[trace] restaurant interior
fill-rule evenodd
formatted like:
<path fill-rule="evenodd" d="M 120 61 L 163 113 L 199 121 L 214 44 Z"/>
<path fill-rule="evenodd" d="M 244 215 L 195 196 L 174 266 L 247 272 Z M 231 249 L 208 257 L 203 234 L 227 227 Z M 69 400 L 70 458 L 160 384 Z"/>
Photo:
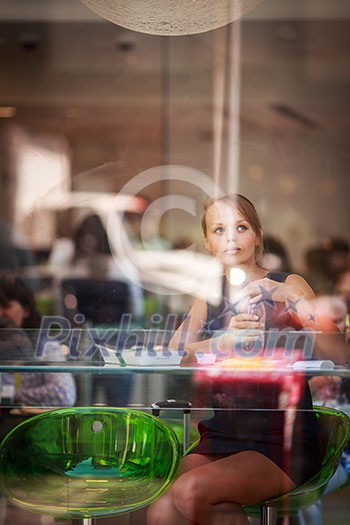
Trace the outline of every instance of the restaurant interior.
<path fill-rule="evenodd" d="M 21 279 L 32 292 L 41 317 L 62 330 L 73 330 L 79 345 L 69 347 L 71 359 L 75 350 L 86 359 L 106 359 L 90 352 L 91 340 L 96 341 L 98 328 L 101 342 L 128 343 L 138 346 L 163 345 L 169 332 L 180 325 L 194 300 L 203 296 L 203 287 L 209 280 L 213 305 L 222 292 L 221 266 L 208 255 L 201 231 L 202 201 L 230 191 L 245 195 L 256 205 L 264 226 L 266 264 L 272 269 L 298 273 L 306 278 L 318 297 L 337 297 L 344 307 L 344 332 L 350 345 L 350 227 L 349 212 L 350 180 L 350 4 L 348 0 L 226 0 L 215 2 L 196 1 L 46 0 L 1 0 L 0 5 L 0 277 Z M 191 393 L 188 379 L 133 373 L 116 376 L 125 383 L 126 398 L 111 406 L 142 406 L 172 393 Z M 76 406 L 110 404 L 113 375 L 76 374 Z M 19 508 L 0 493 L 0 525 L 46 525 L 76 522 Z M 350 465 L 347 485 L 322 497 L 322 525 L 344 525 L 349 524 L 350 508 Z M 144 525 L 145 515 L 144 510 L 96 520 L 106 524 Z M 321 525 L 298 515 L 282 525 Z M 1 406 L 9 408 L 8 391 L 3 384 Z"/>

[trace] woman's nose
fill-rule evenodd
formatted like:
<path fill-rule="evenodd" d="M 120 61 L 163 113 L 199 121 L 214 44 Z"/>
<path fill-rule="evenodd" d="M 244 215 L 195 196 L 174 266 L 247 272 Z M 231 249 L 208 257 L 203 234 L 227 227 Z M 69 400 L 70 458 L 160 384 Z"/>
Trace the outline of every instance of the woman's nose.
<path fill-rule="evenodd" d="M 227 230 L 227 241 L 230 242 L 235 241 L 236 239 L 236 232 L 233 228 L 233 230 Z"/>

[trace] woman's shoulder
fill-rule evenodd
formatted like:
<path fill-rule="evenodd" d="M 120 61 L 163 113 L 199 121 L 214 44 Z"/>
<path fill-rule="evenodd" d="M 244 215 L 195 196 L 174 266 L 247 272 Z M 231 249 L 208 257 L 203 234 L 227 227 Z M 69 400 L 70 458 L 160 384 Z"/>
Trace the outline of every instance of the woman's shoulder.
<path fill-rule="evenodd" d="M 293 274 L 288 272 L 274 271 L 269 271 L 266 276 L 268 278 L 275 281 L 280 282 L 285 282 L 288 277 Z"/>
<path fill-rule="evenodd" d="M 284 283 L 295 289 L 294 290 L 298 293 L 304 296 L 310 298 L 314 298 L 315 294 L 312 288 L 306 280 L 301 275 L 294 273 L 274 271 L 270 271 L 265 277 L 269 279 L 280 283 Z"/>
<path fill-rule="evenodd" d="M 266 276 L 266 278 L 282 283 L 288 281 L 288 283 L 292 283 L 293 282 L 301 284 L 305 284 L 309 286 L 306 280 L 301 275 L 294 273 L 289 272 L 273 271 L 269 271 Z"/>
<path fill-rule="evenodd" d="M 314 298 L 315 294 L 313 290 L 307 281 L 301 275 L 293 273 L 292 273 L 287 276 L 287 277 L 285 281 L 287 285 L 293 286 L 298 292 L 304 296 L 310 298 Z"/>

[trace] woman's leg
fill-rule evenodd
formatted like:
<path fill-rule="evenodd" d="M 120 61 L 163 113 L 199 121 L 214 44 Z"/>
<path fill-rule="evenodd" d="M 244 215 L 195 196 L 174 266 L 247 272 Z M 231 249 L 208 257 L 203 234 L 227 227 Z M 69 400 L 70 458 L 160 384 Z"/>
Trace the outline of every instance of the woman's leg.
<path fill-rule="evenodd" d="M 249 524 L 247 518 L 240 505 L 249 505 L 256 504 L 268 498 L 284 493 L 294 487 L 293 481 L 276 465 L 269 459 L 263 455 L 253 451 L 247 451 L 214 461 L 214 456 L 202 456 L 193 454 L 184 458 L 182 471 L 167 493 L 156 502 L 150 510 L 148 520 L 149 525 L 197 524 L 202 525 L 244 525 Z"/>
<path fill-rule="evenodd" d="M 165 494 L 148 508 L 147 515 L 147 523 L 151 525 L 187 525 L 191 523 L 186 517 L 178 511 L 173 502 L 172 489 L 171 486 Z M 178 476 L 179 479 L 183 474 L 189 470 L 195 469 L 207 463 L 211 462 L 210 458 L 211 457 L 197 454 L 191 454 L 182 459 Z"/>

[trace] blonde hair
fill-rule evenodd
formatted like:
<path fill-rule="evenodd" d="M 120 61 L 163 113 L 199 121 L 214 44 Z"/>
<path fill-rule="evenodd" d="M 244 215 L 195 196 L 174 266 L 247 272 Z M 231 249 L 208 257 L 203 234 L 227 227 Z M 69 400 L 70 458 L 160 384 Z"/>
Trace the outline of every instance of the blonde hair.
<path fill-rule="evenodd" d="M 204 237 L 207 238 L 207 229 L 206 218 L 209 208 L 216 203 L 224 203 L 238 210 L 239 212 L 250 225 L 256 235 L 258 240 L 260 241 L 255 250 L 255 258 L 257 262 L 261 259 L 264 251 L 262 233 L 262 222 L 254 205 L 251 201 L 241 194 L 237 193 L 226 193 L 214 199 L 210 198 L 203 202 L 202 208 L 203 212 L 201 221 L 201 225 Z"/>

